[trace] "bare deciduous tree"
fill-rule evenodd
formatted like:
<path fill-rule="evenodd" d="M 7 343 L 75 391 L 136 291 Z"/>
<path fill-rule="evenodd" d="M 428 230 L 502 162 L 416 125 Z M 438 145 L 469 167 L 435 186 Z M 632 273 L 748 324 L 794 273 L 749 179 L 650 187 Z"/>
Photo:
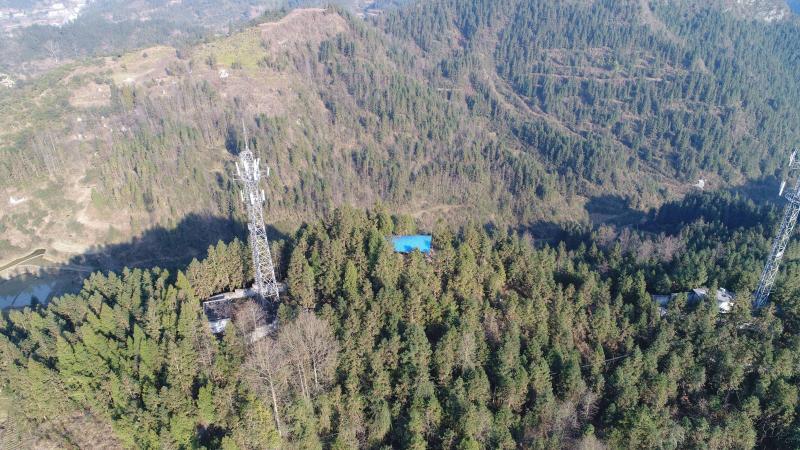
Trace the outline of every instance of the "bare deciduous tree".
<path fill-rule="evenodd" d="M 319 318 L 311 312 L 302 311 L 293 325 L 297 327 L 300 337 L 310 360 L 314 379 L 314 390 L 319 391 L 333 378 L 338 350 L 338 345 L 329 324 L 324 320 Z"/>
<path fill-rule="evenodd" d="M 286 396 L 287 377 L 285 361 L 285 357 L 276 340 L 269 336 L 255 343 L 245 365 L 245 372 L 250 383 L 257 392 L 264 393 L 270 397 L 277 430 L 280 436 L 282 436 L 279 402 Z"/>
<path fill-rule="evenodd" d="M 636 259 L 638 263 L 642 263 L 646 262 L 652 258 L 656 253 L 657 249 L 655 243 L 651 240 L 647 239 L 641 242 L 641 243 L 636 250 Z"/>
<path fill-rule="evenodd" d="M 661 235 L 658 239 L 657 246 L 659 259 L 664 262 L 671 262 L 675 255 L 683 251 L 686 244 L 680 236 L 671 236 Z"/>
<path fill-rule="evenodd" d="M 295 321 L 287 325 L 280 330 L 277 337 L 269 336 L 253 342 L 246 364 L 246 375 L 255 390 L 270 397 L 278 429 L 282 436 L 280 416 L 281 402 L 289 393 L 289 387 L 293 387 L 303 397 L 309 399 L 313 395 L 321 391 L 333 380 L 338 351 L 338 345 L 329 324 L 312 313 L 303 311 Z M 263 323 L 263 311 L 255 302 L 249 302 L 237 311 L 236 320 L 243 332 L 250 333 Z"/>
<path fill-rule="evenodd" d="M 60 52 L 60 44 L 57 42 L 52 40 L 48 40 L 43 44 L 43 48 L 46 50 L 49 57 L 57 60 Z"/>
<path fill-rule="evenodd" d="M 291 367 L 292 375 L 289 382 L 298 389 L 304 398 L 310 398 L 310 391 L 308 383 L 308 368 L 310 361 L 309 355 L 302 338 L 296 326 L 289 325 L 281 331 L 278 340 L 278 341 L 287 363 Z"/>
<path fill-rule="evenodd" d="M 611 247 L 616 240 L 618 234 L 613 226 L 603 225 L 598 228 L 596 241 L 598 245 L 602 248 L 607 249 Z"/>
<path fill-rule="evenodd" d="M 264 309 L 254 301 L 250 300 L 238 307 L 235 312 L 234 319 L 237 324 L 237 330 L 244 334 L 245 340 L 247 343 L 252 341 L 251 337 L 257 329 L 266 325 L 266 315 Z"/>

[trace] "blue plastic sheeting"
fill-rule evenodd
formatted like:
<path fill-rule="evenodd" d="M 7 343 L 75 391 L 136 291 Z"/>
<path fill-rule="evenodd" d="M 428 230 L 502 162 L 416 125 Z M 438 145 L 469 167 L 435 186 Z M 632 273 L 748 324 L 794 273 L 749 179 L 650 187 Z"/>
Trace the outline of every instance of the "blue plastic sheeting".
<path fill-rule="evenodd" d="M 431 252 L 432 236 L 428 235 L 414 235 L 412 236 L 397 236 L 392 238 L 392 242 L 395 252 L 402 253 L 410 253 L 414 250 L 418 250 L 426 255 Z"/>

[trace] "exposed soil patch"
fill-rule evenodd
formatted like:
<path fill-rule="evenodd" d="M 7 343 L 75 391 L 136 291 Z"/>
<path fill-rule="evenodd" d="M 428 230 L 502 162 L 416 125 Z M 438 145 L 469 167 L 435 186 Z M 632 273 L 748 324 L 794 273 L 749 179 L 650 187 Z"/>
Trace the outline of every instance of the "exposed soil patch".
<path fill-rule="evenodd" d="M 341 32 L 346 32 L 348 28 L 347 21 L 337 13 L 329 13 L 324 9 L 299 9 L 293 11 L 279 21 L 266 23 L 259 26 L 261 37 L 271 43 L 269 47 L 274 50 L 298 43 L 308 43 L 317 44 Z"/>
<path fill-rule="evenodd" d="M 107 59 L 105 67 L 113 70 L 112 80 L 118 85 L 131 84 L 138 84 L 153 79 L 162 78 L 166 76 L 166 69 L 170 63 L 177 59 L 174 47 L 158 46 L 128 54 L 117 60 Z"/>
<path fill-rule="evenodd" d="M 72 106 L 78 108 L 87 108 L 109 106 L 111 99 L 111 91 L 110 86 L 103 84 L 98 84 L 94 82 L 91 82 L 86 85 L 77 89 L 75 89 L 69 101 Z"/>

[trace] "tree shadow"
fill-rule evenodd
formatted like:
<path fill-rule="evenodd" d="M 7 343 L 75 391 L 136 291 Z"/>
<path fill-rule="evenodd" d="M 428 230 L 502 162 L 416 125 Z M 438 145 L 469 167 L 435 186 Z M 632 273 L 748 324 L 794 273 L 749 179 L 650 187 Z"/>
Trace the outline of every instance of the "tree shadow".
<path fill-rule="evenodd" d="M 785 199 L 779 196 L 780 181 L 776 176 L 763 179 L 749 181 L 742 185 L 714 191 L 698 191 L 691 193 L 680 199 L 665 203 L 660 207 L 649 212 L 640 229 L 647 231 L 675 234 L 683 227 L 696 221 L 720 222 L 732 229 L 760 227 L 770 240 L 773 227 L 780 218 L 787 203 Z"/>
<path fill-rule="evenodd" d="M 619 227 L 625 227 L 634 226 L 638 228 L 644 224 L 648 218 L 647 212 L 631 208 L 629 200 L 621 196 L 608 194 L 590 198 L 585 207 L 589 217 L 589 222 L 558 222 L 542 220 L 514 227 L 513 232 L 522 235 L 529 235 L 533 240 L 535 245 L 540 246 L 547 245 L 554 247 L 563 243 L 568 250 L 572 250 L 589 241 L 592 230 L 602 225 L 613 225 Z"/>
<path fill-rule="evenodd" d="M 242 148 L 239 131 L 232 125 L 228 125 L 226 132 L 225 139 L 225 148 L 230 154 L 234 156 L 238 156 Z"/>
<path fill-rule="evenodd" d="M 611 224 L 619 226 L 634 225 L 642 222 L 646 216 L 646 212 L 630 208 L 630 200 L 618 195 L 607 194 L 590 198 L 586 204 L 585 208 L 590 217 L 592 224 Z"/>
<path fill-rule="evenodd" d="M 742 185 L 728 189 L 729 192 L 740 195 L 757 203 L 780 203 L 779 191 L 782 180 L 775 176 L 771 176 L 757 180 L 752 180 Z M 787 185 L 787 190 L 791 187 Z"/>
<path fill-rule="evenodd" d="M 574 222 L 570 223 L 560 223 L 541 220 L 513 228 L 511 233 L 523 236 L 529 236 L 535 247 L 540 248 L 545 246 L 556 247 L 563 242 L 565 246 L 568 250 L 572 250 L 578 247 L 588 239 L 591 229 L 588 225 Z"/>
<path fill-rule="evenodd" d="M 764 230 L 770 232 L 787 202 L 777 195 L 781 180 L 774 176 L 747 182 L 741 185 L 718 190 L 694 191 L 679 199 L 666 202 L 659 207 L 645 212 L 631 208 L 627 199 L 618 195 L 604 195 L 591 198 L 585 206 L 590 218 L 590 223 L 539 221 L 512 227 L 513 232 L 522 235 L 529 235 L 538 246 L 545 245 L 556 246 L 563 242 L 568 250 L 590 243 L 592 232 L 602 225 L 611 225 L 618 228 L 634 228 L 642 232 L 673 234 L 678 233 L 682 227 L 699 220 L 708 222 L 721 221 L 731 228 L 754 227 L 761 225 Z"/>
<path fill-rule="evenodd" d="M 126 242 L 94 247 L 85 253 L 71 258 L 67 264 L 94 267 L 104 270 L 119 270 L 125 267 L 132 268 L 158 267 L 170 269 L 185 266 L 194 258 L 203 256 L 209 245 L 215 244 L 220 240 L 229 241 L 235 238 L 246 239 L 246 225 L 236 219 L 202 214 L 188 214 L 175 227 L 169 228 L 158 226 L 150 229 Z"/>
<path fill-rule="evenodd" d="M 768 232 L 780 215 L 785 202 L 776 195 L 780 180 L 772 177 L 725 190 L 690 193 L 685 199 L 667 203 L 647 213 L 632 209 L 624 198 L 612 195 L 600 196 L 590 199 L 586 206 L 588 213 L 610 220 L 590 223 L 561 223 L 542 221 L 514 226 L 509 229 L 512 233 L 530 236 L 536 246 L 558 246 L 562 241 L 568 249 L 574 249 L 590 241 L 593 230 L 604 223 L 624 227 L 634 227 L 644 232 L 673 234 L 686 224 L 699 220 L 711 221 L 720 220 L 734 227 L 751 227 L 762 223 Z M 15 293 L 18 289 L 34 287 L 53 280 L 56 285 L 45 298 L 30 294 L 41 302 L 58 295 L 79 290 L 84 279 L 94 272 L 120 271 L 124 268 L 144 268 L 159 267 L 173 271 L 183 269 L 195 258 L 201 259 L 206 256 L 208 247 L 220 241 L 229 242 L 236 238 L 247 242 L 247 225 L 235 218 L 202 214 L 189 214 L 173 227 L 157 226 L 126 242 L 94 247 L 62 264 L 42 269 L 39 275 L 22 274 L 7 280 L 0 280 L 0 309 L 7 306 L 1 303 L 2 297 Z M 284 268 L 289 258 L 290 246 L 278 245 L 275 255 L 277 270 Z M 292 237 L 270 225 L 266 231 L 271 242 L 289 241 Z M 718 197 L 710 207 L 695 197 Z M 744 202 L 754 202 L 761 207 L 754 213 Z M 498 226 L 488 222 L 484 227 L 491 232 Z"/>
<path fill-rule="evenodd" d="M 172 271 L 185 269 L 194 258 L 201 259 L 206 257 L 209 246 L 215 245 L 220 241 L 229 242 L 237 238 L 246 243 L 248 235 L 246 224 L 234 218 L 202 214 L 189 214 L 173 227 L 156 226 L 126 242 L 93 247 L 82 254 L 70 258 L 68 262 L 40 269 L 36 274 L 23 274 L 0 281 L 0 300 L 4 296 L 13 295 L 17 290 L 21 293 L 28 291 L 41 293 L 35 296 L 38 301 L 43 303 L 56 296 L 79 291 L 83 281 L 94 272 L 118 272 L 126 268 L 145 268 L 158 267 Z M 290 240 L 290 236 L 270 226 L 267 229 L 268 238 L 273 242 Z M 24 307 L 24 304 L 14 304 L 11 308 Z M 50 286 L 49 292 L 43 288 L 44 285 Z M 11 306 L 0 304 L 0 308 Z"/>

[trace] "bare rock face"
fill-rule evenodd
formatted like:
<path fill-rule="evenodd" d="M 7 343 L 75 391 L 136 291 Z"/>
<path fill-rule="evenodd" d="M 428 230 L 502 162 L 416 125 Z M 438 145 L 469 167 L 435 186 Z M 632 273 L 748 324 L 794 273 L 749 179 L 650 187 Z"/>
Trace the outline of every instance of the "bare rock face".
<path fill-rule="evenodd" d="M 788 4 L 783 0 L 723 0 L 723 7 L 737 14 L 747 17 L 768 22 L 775 22 L 788 19 L 791 14 Z"/>

